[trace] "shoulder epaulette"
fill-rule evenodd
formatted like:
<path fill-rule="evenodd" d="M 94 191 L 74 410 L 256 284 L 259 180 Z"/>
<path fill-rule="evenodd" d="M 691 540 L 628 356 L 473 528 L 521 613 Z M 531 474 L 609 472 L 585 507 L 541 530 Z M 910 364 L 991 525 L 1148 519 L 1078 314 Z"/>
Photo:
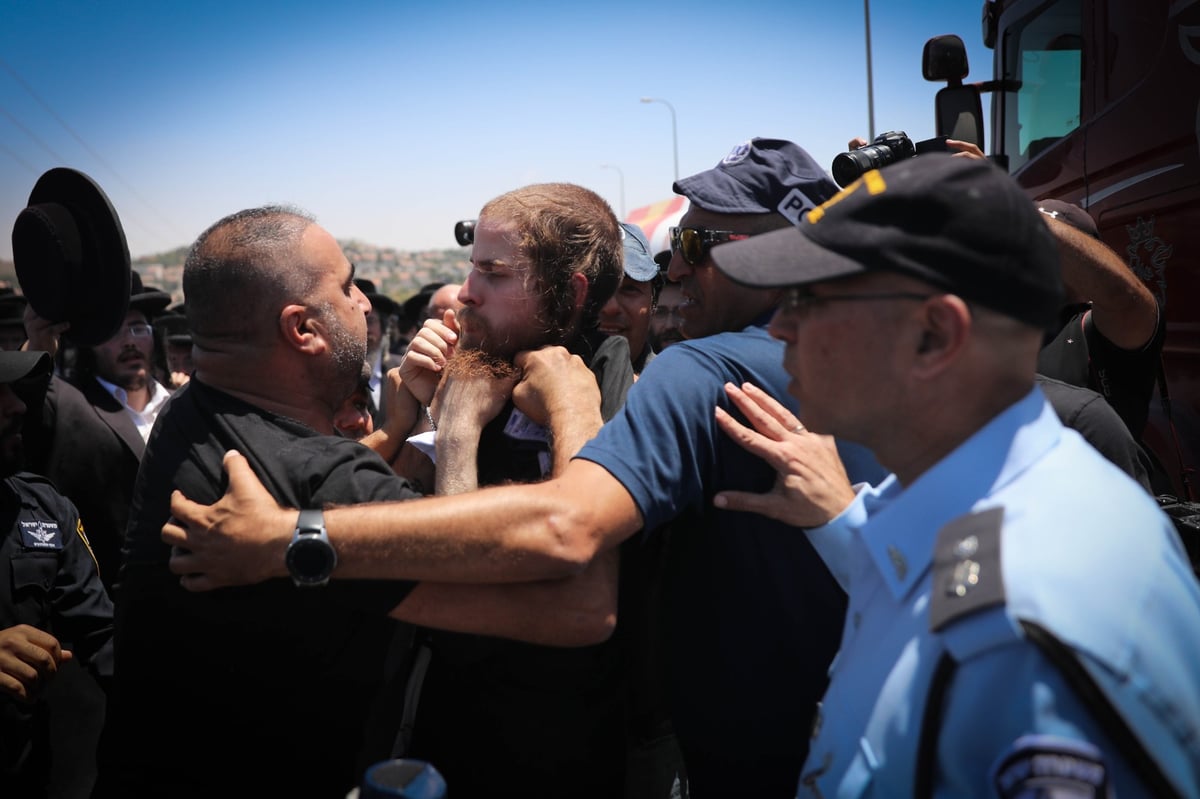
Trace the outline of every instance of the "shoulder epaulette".
<path fill-rule="evenodd" d="M 1006 603 L 1001 560 L 1001 539 L 1004 511 L 1002 506 L 959 517 L 949 522 L 940 530 L 935 544 L 929 612 L 930 630 L 939 632 L 958 619 Z"/>

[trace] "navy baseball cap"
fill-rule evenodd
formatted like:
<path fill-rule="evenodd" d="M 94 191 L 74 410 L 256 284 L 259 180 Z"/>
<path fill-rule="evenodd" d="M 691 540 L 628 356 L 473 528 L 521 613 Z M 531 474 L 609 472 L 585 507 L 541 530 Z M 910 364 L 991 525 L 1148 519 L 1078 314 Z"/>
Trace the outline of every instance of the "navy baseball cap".
<path fill-rule="evenodd" d="M 799 145 L 782 139 L 754 138 L 737 146 L 713 168 L 675 182 L 673 188 L 675 193 L 685 196 L 693 204 L 707 211 L 732 214 L 778 212 L 794 224 L 798 224 L 805 213 L 835 195 L 839 189 L 826 171 Z"/>
<path fill-rule="evenodd" d="M 962 298 L 1040 328 L 1054 326 L 1064 301 L 1056 241 L 1035 205 L 1016 182 L 990 162 L 932 152 L 869 172 L 809 215 L 801 227 L 785 229 L 714 247 L 710 253 L 718 268 L 736 282 L 755 287 L 781 287 L 823 282 L 874 271 L 889 271 L 916 278 Z"/>
<path fill-rule="evenodd" d="M 649 242 L 641 228 L 633 223 L 621 222 L 623 244 L 624 272 L 630 279 L 641 282 L 646 282 L 654 279 L 659 273 L 659 266 L 651 255 Z"/>

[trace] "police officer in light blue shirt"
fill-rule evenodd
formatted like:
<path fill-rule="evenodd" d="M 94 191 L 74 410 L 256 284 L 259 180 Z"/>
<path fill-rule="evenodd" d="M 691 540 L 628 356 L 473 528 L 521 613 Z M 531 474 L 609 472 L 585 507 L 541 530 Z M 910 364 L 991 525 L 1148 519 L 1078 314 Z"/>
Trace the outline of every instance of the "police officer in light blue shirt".
<path fill-rule="evenodd" d="M 1038 346 L 1063 297 L 1054 242 L 1034 207 L 1011 178 L 985 161 L 930 153 L 870 173 L 809 215 L 802 227 L 713 248 L 715 263 L 734 280 L 753 286 L 789 287 L 769 331 L 786 344 L 785 363 L 802 418 L 750 386 L 726 388 L 755 429 L 718 410 L 722 429 L 781 472 L 769 495 L 722 494 L 718 506 L 761 513 L 802 526 L 850 597 L 845 626 L 798 789 L 798 796 L 1120 796 L 1200 796 L 1200 590 L 1173 527 L 1146 492 L 1061 423 L 1034 381 Z M 893 473 L 879 485 L 853 488 L 833 470 L 811 467 L 826 443 L 812 431 L 866 444 Z"/>

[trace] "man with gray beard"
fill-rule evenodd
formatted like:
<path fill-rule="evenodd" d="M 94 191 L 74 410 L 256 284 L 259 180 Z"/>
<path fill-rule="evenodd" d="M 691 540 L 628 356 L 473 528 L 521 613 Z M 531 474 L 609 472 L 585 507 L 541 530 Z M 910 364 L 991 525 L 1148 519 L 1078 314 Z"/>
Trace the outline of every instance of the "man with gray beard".
<path fill-rule="evenodd" d="M 183 276 L 197 370 L 158 418 L 137 479 L 118 584 L 115 623 L 115 684 L 103 738 L 97 796 L 211 797 L 215 795 L 341 797 L 359 783 L 364 766 L 388 753 L 370 749 L 370 741 L 390 741 L 395 722 L 381 705 L 388 649 L 400 621 L 543 641 L 538 628 L 547 617 L 530 611 L 548 604 L 573 615 L 570 600 L 556 592 L 559 585 L 479 586 L 389 581 L 352 582 L 324 587 L 334 561 L 322 561 L 320 510 L 297 527 L 296 570 L 287 578 L 204 596 L 188 594 L 167 568 L 171 550 L 159 540 L 173 489 L 214 500 L 224 492 L 223 456 L 236 447 L 278 500 L 314 508 L 418 495 L 375 451 L 335 433 L 334 416 L 360 380 L 365 355 L 367 299 L 353 281 L 353 268 L 331 235 L 298 210 L 274 206 L 233 213 L 201 234 L 189 253 Z M 386 435 L 412 427 L 421 409 L 396 385 Z"/>

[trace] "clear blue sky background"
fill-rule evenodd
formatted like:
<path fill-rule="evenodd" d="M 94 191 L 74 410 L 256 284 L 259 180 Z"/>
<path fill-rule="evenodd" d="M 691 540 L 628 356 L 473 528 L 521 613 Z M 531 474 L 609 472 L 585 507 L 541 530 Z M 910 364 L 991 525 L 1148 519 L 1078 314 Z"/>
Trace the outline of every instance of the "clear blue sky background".
<path fill-rule="evenodd" d="M 644 95 L 668 100 L 676 111 L 680 177 L 712 167 L 737 143 L 755 136 L 787 138 L 802 144 L 826 167 L 851 136 L 869 132 L 863 4 L 825 0 L 763 0 L 759 2 L 488 2 L 324 1 L 0 0 L 0 217 L 4 222 L 0 258 L 11 259 L 11 227 L 39 174 L 59 164 L 85 171 L 104 187 L 123 221 L 133 257 L 189 244 L 203 228 L 229 212 L 269 202 L 291 203 L 309 210 L 337 237 L 404 249 L 454 248 L 453 223 L 504 191 L 532 182 L 573 181 L 599 191 L 619 214 L 672 196 L 673 162 L 670 110 L 661 103 L 641 104 Z M 875 0 L 870 7 L 876 132 L 902 128 L 915 140 L 933 136 L 933 98 L 938 86 L 921 79 L 922 44 L 932 35 L 957 32 L 968 45 L 972 81 L 988 77 L 991 54 L 980 41 L 980 0 Z"/>

